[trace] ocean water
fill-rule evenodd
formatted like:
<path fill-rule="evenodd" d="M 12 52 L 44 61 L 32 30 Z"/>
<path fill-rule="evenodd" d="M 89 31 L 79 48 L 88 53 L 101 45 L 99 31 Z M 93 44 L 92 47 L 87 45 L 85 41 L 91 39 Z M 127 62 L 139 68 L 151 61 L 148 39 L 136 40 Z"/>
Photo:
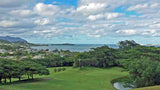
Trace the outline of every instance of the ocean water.
<path fill-rule="evenodd" d="M 69 50 L 73 52 L 81 52 L 88 51 L 92 48 L 100 47 L 106 45 L 110 47 L 111 48 L 117 48 L 119 47 L 115 44 L 76 44 L 74 45 L 56 45 L 42 46 L 33 46 L 30 48 L 40 50 L 44 49 L 42 50 L 49 49 L 51 51 L 56 49 L 61 50 Z"/>

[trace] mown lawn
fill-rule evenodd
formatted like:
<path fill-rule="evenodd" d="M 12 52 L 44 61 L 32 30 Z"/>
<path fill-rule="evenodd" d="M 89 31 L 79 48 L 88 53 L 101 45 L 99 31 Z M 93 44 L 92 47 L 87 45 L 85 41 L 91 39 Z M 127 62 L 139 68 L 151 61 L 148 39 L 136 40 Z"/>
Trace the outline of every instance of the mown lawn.
<path fill-rule="evenodd" d="M 42 78 L 40 79 L 36 79 L 33 81 L 29 81 L 13 82 L 13 84 L 9 85 L 1 85 L 0 88 L 2 88 L 4 90 L 115 90 L 111 84 L 112 83 L 110 83 L 112 79 L 128 75 L 128 72 L 124 72 L 122 68 L 116 67 L 106 69 L 96 68 L 92 68 L 90 67 L 84 68 L 81 70 L 77 69 L 79 68 L 73 69 L 72 67 L 68 67 L 67 66 L 66 71 L 63 71 L 54 73 L 54 68 L 49 68 L 50 72 L 50 75 L 46 76 L 36 76 L 36 78 Z"/>
<path fill-rule="evenodd" d="M 153 86 L 141 88 L 133 89 L 134 90 L 160 90 L 160 85 L 158 86 Z"/>

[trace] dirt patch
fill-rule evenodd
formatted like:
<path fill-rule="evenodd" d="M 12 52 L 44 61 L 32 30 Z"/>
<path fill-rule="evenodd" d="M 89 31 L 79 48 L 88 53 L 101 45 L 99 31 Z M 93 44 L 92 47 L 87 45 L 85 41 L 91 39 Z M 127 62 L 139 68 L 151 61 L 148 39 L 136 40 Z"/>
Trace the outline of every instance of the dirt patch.
<path fill-rule="evenodd" d="M 52 79 L 50 78 L 44 77 L 46 78 L 40 78 L 36 79 L 37 81 L 31 83 L 34 85 L 39 84 L 37 83 L 41 83 L 41 81 L 46 81 Z"/>
<path fill-rule="evenodd" d="M 43 78 L 41 79 L 47 80 L 51 80 L 51 78 Z"/>

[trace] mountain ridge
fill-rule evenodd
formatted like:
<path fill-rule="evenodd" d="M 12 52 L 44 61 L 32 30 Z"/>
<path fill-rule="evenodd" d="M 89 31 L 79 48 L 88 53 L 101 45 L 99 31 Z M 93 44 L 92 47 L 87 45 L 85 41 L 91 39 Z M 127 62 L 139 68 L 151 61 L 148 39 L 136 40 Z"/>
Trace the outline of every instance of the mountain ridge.
<path fill-rule="evenodd" d="M 27 42 L 27 41 L 21 38 L 17 37 L 5 36 L 0 36 L 0 40 L 5 40 L 11 42 Z"/>

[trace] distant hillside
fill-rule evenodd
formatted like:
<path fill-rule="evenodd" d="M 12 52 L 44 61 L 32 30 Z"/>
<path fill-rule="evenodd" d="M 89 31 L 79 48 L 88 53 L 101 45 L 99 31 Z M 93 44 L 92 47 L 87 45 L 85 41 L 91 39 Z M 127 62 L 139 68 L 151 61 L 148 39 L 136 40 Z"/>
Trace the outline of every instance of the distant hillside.
<path fill-rule="evenodd" d="M 0 43 L 7 43 L 8 44 L 12 42 L 8 42 L 10 41 L 0 39 Z"/>
<path fill-rule="evenodd" d="M 13 44 L 26 45 L 35 45 L 31 43 L 29 43 L 25 40 L 18 37 L 13 37 L 7 36 L 1 37 L 0 35 L 0 43 L 3 44 Z"/>
<path fill-rule="evenodd" d="M 6 40 L 10 42 L 27 42 L 27 41 L 18 37 L 14 37 L 6 36 L 0 36 L 0 40 Z"/>

